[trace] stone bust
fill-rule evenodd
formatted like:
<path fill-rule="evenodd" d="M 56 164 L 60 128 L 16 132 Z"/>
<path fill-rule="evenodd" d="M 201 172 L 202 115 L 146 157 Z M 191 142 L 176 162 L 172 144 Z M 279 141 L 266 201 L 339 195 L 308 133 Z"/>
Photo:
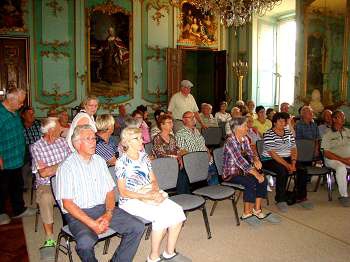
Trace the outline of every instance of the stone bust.
<path fill-rule="evenodd" d="M 317 89 L 315 89 L 312 91 L 310 105 L 312 108 L 314 112 L 314 113 L 318 114 L 324 110 L 324 107 L 321 101 L 321 95 L 319 90 Z"/>

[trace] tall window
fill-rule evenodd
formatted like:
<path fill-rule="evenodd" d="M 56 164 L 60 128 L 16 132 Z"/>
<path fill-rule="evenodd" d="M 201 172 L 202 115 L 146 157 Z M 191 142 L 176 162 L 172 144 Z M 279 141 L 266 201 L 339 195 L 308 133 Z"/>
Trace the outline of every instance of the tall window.
<path fill-rule="evenodd" d="M 295 61 L 296 27 L 296 23 L 294 19 L 288 19 L 275 22 L 259 20 L 258 24 L 257 51 L 257 105 L 271 106 L 278 105 L 283 102 L 288 102 L 292 104 L 294 100 L 294 83 Z"/>

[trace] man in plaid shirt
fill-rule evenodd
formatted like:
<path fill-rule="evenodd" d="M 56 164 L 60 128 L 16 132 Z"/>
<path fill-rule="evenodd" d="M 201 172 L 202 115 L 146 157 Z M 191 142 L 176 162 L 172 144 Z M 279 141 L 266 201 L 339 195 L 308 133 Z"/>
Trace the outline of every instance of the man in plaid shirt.
<path fill-rule="evenodd" d="M 6 98 L 0 105 L 0 128 L 1 132 L 0 139 L 0 225 L 11 223 L 10 217 L 5 212 L 5 201 L 8 196 L 10 197 L 14 218 L 21 218 L 19 217 L 34 215 L 36 211 L 30 208 L 26 208 L 23 199 L 23 180 L 21 172 L 21 168 L 24 162 L 25 142 L 23 131 L 23 126 L 18 111 L 23 106 L 26 95 L 26 91 L 18 88 L 12 88 L 7 90 Z"/>
<path fill-rule="evenodd" d="M 58 166 L 71 152 L 71 151 L 65 138 L 60 137 L 62 130 L 62 128 L 59 123 L 58 118 L 52 117 L 42 120 L 41 130 L 44 136 L 32 145 L 31 150 L 33 161 L 32 165 L 33 173 L 36 173 L 36 200 L 40 209 L 40 214 L 42 219 L 46 237 L 43 247 L 41 249 L 49 247 L 53 247 L 57 244 L 53 239 L 53 207 L 55 203 L 50 186 L 50 177 L 56 174 Z"/>

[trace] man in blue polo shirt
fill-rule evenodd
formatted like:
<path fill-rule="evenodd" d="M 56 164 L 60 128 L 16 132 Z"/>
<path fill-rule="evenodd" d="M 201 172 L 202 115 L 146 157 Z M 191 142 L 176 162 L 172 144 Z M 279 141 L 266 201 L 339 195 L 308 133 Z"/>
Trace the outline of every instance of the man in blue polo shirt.
<path fill-rule="evenodd" d="M 23 105 L 26 95 L 26 91 L 22 89 L 14 88 L 8 90 L 5 100 L 0 105 L 0 128 L 1 132 L 0 139 L 0 225 L 6 224 L 10 223 L 11 219 L 5 212 L 5 201 L 8 195 L 9 195 L 11 201 L 13 216 L 13 218 L 18 218 L 35 214 L 35 210 L 30 208 L 25 208 L 23 197 L 23 178 L 21 173 L 21 169 L 24 163 L 25 144 L 25 140 L 23 132 L 23 125 L 18 111 Z"/>

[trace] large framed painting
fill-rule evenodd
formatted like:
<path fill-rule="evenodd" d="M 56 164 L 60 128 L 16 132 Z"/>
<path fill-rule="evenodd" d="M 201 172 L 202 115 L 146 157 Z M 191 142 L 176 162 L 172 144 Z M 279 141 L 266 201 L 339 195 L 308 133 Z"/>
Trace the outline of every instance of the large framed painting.
<path fill-rule="evenodd" d="M 218 24 L 218 20 L 214 14 L 210 12 L 204 13 L 193 4 L 191 0 L 184 0 L 179 4 L 178 31 L 178 38 L 177 45 L 181 48 L 205 48 L 218 49 L 218 31 L 219 29 Z"/>
<path fill-rule="evenodd" d="M 132 96 L 133 92 L 132 69 L 132 16 L 130 12 L 119 6 L 109 3 L 94 6 L 88 9 L 88 90 L 90 94 L 107 97 Z"/>
<path fill-rule="evenodd" d="M 27 3 L 27 0 L 2 0 L 4 1 L 0 1 L 0 33 L 15 32 L 25 32 L 26 30 L 24 19 L 24 8 Z"/>

